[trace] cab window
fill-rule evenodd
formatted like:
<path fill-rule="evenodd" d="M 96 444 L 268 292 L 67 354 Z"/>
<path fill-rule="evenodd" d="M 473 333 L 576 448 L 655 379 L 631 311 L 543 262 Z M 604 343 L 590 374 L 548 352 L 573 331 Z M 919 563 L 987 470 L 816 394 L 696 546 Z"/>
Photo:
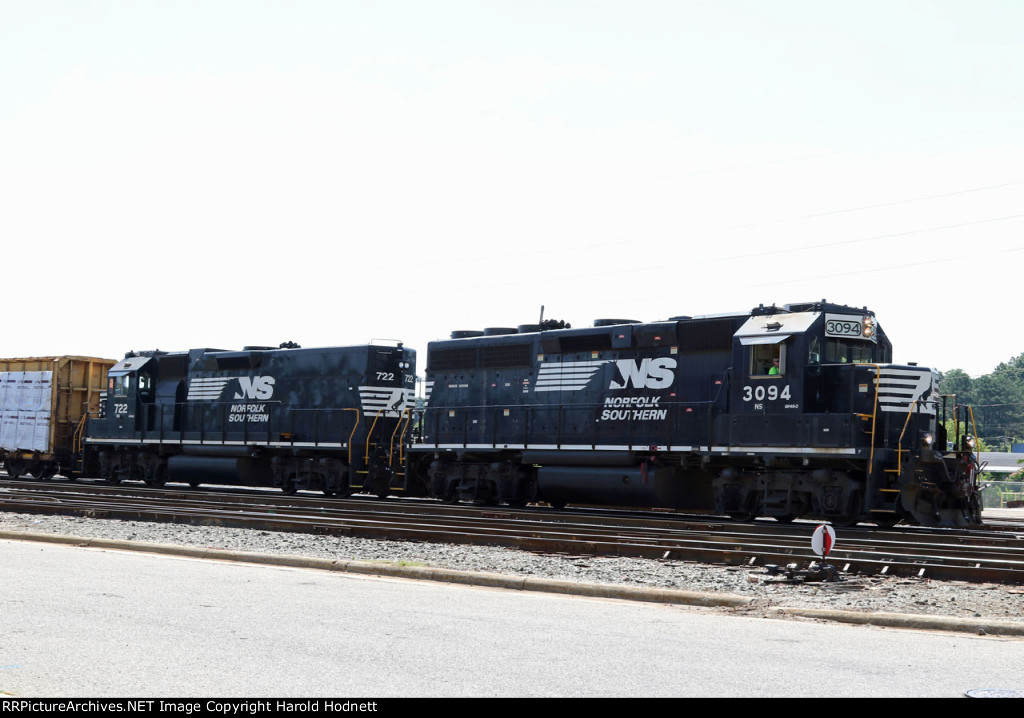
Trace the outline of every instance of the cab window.
<path fill-rule="evenodd" d="M 768 344 L 752 345 L 750 355 L 750 373 L 751 377 L 782 375 L 785 371 L 785 363 L 786 347 L 782 342 L 775 344 Z"/>
<path fill-rule="evenodd" d="M 132 387 L 132 375 L 128 374 L 119 376 L 113 378 L 114 390 L 114 394 L 117 396 L 128 396 Z"/>
<path fill-rule="evenodd" d="M 147 373 L 140 373 L 138 376 L 138 388 L 140 397 L 144 400 L 149 400 L 152 396 L 152 379 Z"/>
<path fill-rule="evenodd" d="M 813 336 L 809 342 L 808 357 L 808 364 L 821 364 L 821 343 L 819 337 Z"/>
<path fill-rule="evenodd" d="M 827 363 L 873 363 L 874 345 L 868 342 L 854 341 L 846 341 L 835 339 L 827 339 L 825 359 Z"/>

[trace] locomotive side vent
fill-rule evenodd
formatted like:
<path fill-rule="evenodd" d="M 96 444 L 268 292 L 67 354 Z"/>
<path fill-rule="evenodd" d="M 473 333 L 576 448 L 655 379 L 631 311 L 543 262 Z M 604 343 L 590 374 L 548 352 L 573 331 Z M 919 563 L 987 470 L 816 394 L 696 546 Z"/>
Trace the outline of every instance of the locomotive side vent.
<path fill-rule="evenodd" d="M 432 371 L 450 371 L 474 368 L 478 367 L 477 348 L 436 349 L 428 353 L 427 370 Z"/>
<path fill-rule="evenodd" d="M 480 364 L 481 368 L 516 367 L 532 367 L 532 344 L 525 343 L 512 344 L 482 347 Z"/>
<path fill-rule="evenodd" d="M 735 319 L 721 319 L 695 320 L 681 325 L 681 334 L 680 345 L 682 351 L 695 352 L 731 351 L 733 338 L 738 326 Z"/>

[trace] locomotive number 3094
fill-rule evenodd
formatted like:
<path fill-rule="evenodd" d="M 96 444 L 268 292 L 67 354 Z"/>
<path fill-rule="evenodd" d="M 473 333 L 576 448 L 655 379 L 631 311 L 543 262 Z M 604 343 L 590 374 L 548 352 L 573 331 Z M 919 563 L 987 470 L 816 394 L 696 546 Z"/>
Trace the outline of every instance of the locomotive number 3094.
<path fill-rule="evenodd" d="M 860 322 L 841 320 L 829 320 L 826 324 L 826 336 L 843 336 L 860 337 L 862 332 L 863 328 Z"/>
<path fill-rule="evenodd" d="M 783 399 L 787 400 L 791 398 L 790 387 L 788 383 L 780 388 L 775 383 L 767 386 L 763 385 L 758 385 L 755 387 L 748 385 L 743 386 L 743 401 L 757 401 Z"/>

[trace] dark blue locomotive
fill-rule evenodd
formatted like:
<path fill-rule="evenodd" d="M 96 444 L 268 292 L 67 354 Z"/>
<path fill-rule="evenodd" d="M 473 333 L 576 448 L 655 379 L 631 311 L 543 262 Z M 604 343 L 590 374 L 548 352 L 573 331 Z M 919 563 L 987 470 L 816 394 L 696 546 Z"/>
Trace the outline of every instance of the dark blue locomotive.
<path fill-rule="evenodd" d="M 157 486 L 171 479 L 191 483 L 224 483 L 280 487 L 288 493 L 300 489 L 318 489 L 329 495 L 345 495 L 357 491 L 385 495 L 402 490 L 412 416 L 415 373 L 415 351 L 401 347 L 376 345 L 304 349 L 286 343 L 281 348 L 249 347 L 242 351 L 196 349 L 185 352 L 144 352 L 130 355 L 110 369 L 103 413 L 89 422 L 84 443 L 82 474 L 109 480 L 138 479 Z"/>
<path fill-rule="evenodd" d="M 673 318 L 655 323 L 599 319 L 592 328 L 544 330 L 538 325 L 454 333 L 452 340 L 432 342 L 428 347 L 426 377 L 428 399 L 417 443 L 411 447 L 410 487 L 447 499 L 522 504 L 539 498 L 559 507 L 567 503 L 661 507 L 726 514 L 738 518 L 769 515 L 783 521 L 808 516 L 843 524 L 865 521 L 888 526 L 902 520 L 928 525 L 960 526 L 981 523 L 977 468 L 961 410 L 937 394 L 937 374 L 927 367 L 891 365 L 891 345 L 871 311 L 823 302 L 759 308 L 744 314 Z"/>

